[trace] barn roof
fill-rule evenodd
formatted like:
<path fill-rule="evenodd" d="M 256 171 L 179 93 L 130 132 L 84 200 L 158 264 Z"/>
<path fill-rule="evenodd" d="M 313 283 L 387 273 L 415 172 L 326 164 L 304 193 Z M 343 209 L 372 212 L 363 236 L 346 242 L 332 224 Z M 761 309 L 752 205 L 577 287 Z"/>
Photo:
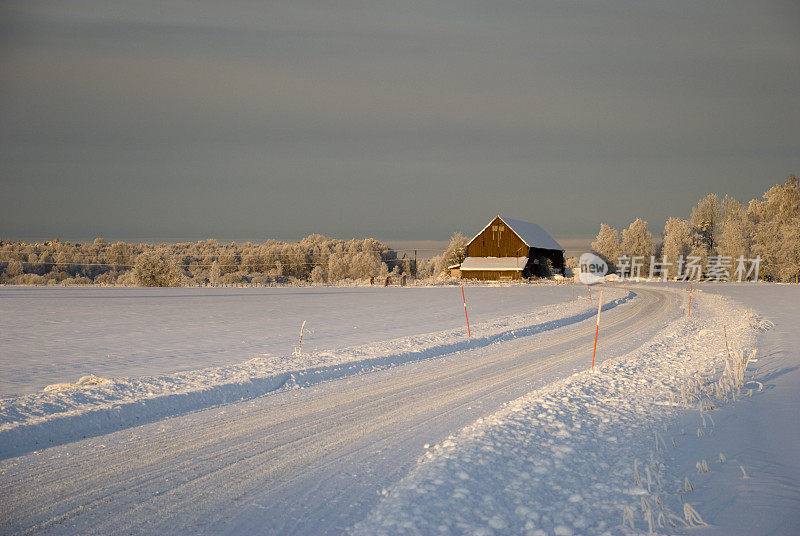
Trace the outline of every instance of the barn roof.
<path fill-rule="evenodd" d="M 535 223 L 498 216 L 527 246 L 536 248 L 565 251 L 542 227 Z M 492 222 L 486 225 L 470 242 L 474 241 Z"/>
<path fill-rule="evenodd" d="M 466 257 L 459 268 L 463 271 L 522 271 L 525 267 L 528 261 L 528 257 Z"/>

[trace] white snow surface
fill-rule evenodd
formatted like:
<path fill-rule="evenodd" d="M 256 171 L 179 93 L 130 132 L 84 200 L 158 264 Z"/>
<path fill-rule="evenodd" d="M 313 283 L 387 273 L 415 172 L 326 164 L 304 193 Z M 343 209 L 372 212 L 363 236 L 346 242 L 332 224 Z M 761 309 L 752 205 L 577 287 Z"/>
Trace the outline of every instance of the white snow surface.
<path fill-rule="evenodd" d="M 796 458 L 799 435 L 796 419 L 800 386 L 796 332 L 797 308 L 786 295 L 787 290 L 797 297 L 798 289 L 768 285 L 723 286 L 703 285 L 694 295 L 691 314 L 668 325 L 640 349 L 515 400 L 497 412 L 424 451 L 417 468 L 388 490 L 382 490 L 384 498 L 368 517 L 352 529 L 352 534 L 520 534 L 539 535 L 676 533 L 725 534 L 800 534 L 800 465 Z M 718 390 L 731 351 L 754 349 L 759 341 L 770 341 L 747 367 L 742 388 L 723 393 Z M 771 313 L 772 322 L 721 293 L 728 293 Z M 778 340 L 769 338 L 773 320 L 779 326 Z"/>
<path fill-rule="evenodd" d="M 796 420 L 800 399 L 800 286 L 749 284 L 695 284 L 691 316 L 682 316 L 673 298 L 650 323 L 664 328 L 637 334 L 648 322 L 626 324 L 625 316 L 646 317 L 620 290 L 605 286 L 610 321 L 617 316 L 616 343 L 603 345 L 603 322 L 600 327 L 600 354 L 614 357 L 554 383 L 544 380 L 513 395 L 536 389 L 496 411 L 471 408 L 473 416 L 438 434 L 440 421 L 420 407 L 442 404 L 448 414 L 459 404 L 458 391 L 482 392 L 480 362 L 496 363 L 485 372 L 499 382 L 498 363 L 508 375 L 546 369 L 574 344 L 581 354 L 592 339 L 575 335 L 594 325 L 597 301 L 571 299 L 582 287 L 467 287 L 473 339 L 466 341 L 459 287 L 416 289 L 36 289 L 0 288 L 0 375 L 10 394 L 24 385 L 23 393 L 0 400 L 0 487 L 5 498 L 0 534 L 21 531 L 61 534 L 150 533 L 304 533 L 319 533 L 392 534 L 572 535 L 607 534 L 800 535 L 800 428 Z M 466 367 L 475 372 L 430 398 L 437 365 L 454 377 Z M 689 301 L 683 285 L 647 283 L 630 287 L 675 295 L 684 311 Z M 347 523 L 325 531 L 320 524 L 337 510 L 347 510 Z M 309 319 L 302 355 L 292 355 L 300 322 Z M 756 352 L 742 372 L 737 371 L 735 355 L 748 356 Z M 101 354 L 112 346 L 120 352 L 107 363 Z M 384 420 L 400 437 L 378 433 Z M 741 387 L 731 387 L 734 373 L 743 376 Z M 289 512 L 314 523 L 292 523 Z M 41 392 L 45 384 L 59 384 L 55 391 Z M 404 423 L 405 412 L 421 416 Z M 344 377 L 306 389 L 288 390 Z"/>
<path fill-rule="evenodd" d="M 466 327 L 417 334 L 359 345 L 318 349 L 319 340 L 305 334 L 301 353 L 254 357 L 240 363 L 162 375 L 109 378 L 87 373 L 75 382 L 62 381 L 47 386 L 43 392 L 0 399 L 0 459 L 51 446 L 221 404 L 251 399 L 279 389 L 299 388 L 323 381 L 376 370 L 412 361 L 436 357 L 547 331 L 592 317 L 596 311 L 589 299 L 574 300 L 534 308 L 518 299 L 513 304 L 529 311 L 471 323 L 472 338 L 467 338 Z M 358 292 L 351 296 L 339 288 L 332 303 L 342 303 L 348 310 L 343 311 L 328 307 L 326 317 L 337 316 L 349 325 L 354 321 L 369 323 L 362 310 L 350 305 L 373 297 L 370 293 Z M 432 307 L 446 305 L 434 298 L 461 298 L 460 288 L 448 288 L 446 294 L 437 289 L 423 289 L 433 299 L 425 300 L 416 321 L 405 324 L 405 329 L 422 329 Z M 378 294 L 391 293 L 397 309 L 410 311 L 421 306 L 419 293 L 379 289 Z M 547 297 L 536 300 L 545 303 L 549 300 L 570 298 L 573 291 L 555 287 L 538 287 Z M 629 300 L 631 295 L 621 290 L 609 289 L 609 298 L 603 309 L 611 309 Z M 502 295 L 507 288 L 527 297 L 540 296 L 530 292 L 530 287 L 518 286 L 493 289 Z M 463 305 L 456 302 L 448 316 L 455 317 L 463 313 Z M 124 292 L 117 300 L 138 299 L 137 293 Z M 159 313 L 156 318 L 167 323 L 172 312 Z M 327 337 L 327 342 L 349 340 L 332 334 Z M 307 291 L 299 293 L 300 308 L 309 295 Z M 470 288 L 470 304 L 479 293 Z M 144 338 L 153 346 L 159 338 Z M 143 321 L 141 310 L 136 318 Z M 319 290 L 324 294 L 335 289 Z M 87 366 L 98 364 L 90 360 Z M 434 309 L 433 317 L 440 313 Z"/>
<path fill-rule="evenodd" d="M 0 397 L 40 392 L 46 385 L 74 381 L 90 373 L 105 378 L 168 374 L 239 363 L 255 357 L 292 359 L 302 321 L 307 321 L 303 346 L 306 352 L 370 344 L 379 341 L 464 327 L 462 296 L 459 287 L 385 287 L 160 288 L 38 287 L 0 286 Z M 466 286 L 470 320 L 475 324 L 570 300 L 572 289 L 564 286 Z"/>

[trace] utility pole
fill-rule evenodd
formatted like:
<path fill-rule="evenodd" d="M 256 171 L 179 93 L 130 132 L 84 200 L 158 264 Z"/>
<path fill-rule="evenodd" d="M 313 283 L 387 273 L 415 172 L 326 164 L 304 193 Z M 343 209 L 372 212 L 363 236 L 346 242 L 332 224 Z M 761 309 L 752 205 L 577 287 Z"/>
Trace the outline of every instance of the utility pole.
<path fill-rule="evenodd" d="M 417 251 L 415 248 L 414 253 L 414 263 L 413 274 L 414 280 L 416 280 L 417 272 Z"/>

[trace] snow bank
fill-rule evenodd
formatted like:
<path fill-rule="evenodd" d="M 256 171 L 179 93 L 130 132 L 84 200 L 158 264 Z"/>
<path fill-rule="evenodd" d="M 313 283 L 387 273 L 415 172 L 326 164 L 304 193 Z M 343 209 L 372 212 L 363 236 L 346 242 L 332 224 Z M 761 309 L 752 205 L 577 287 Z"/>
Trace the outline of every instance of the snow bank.
<path fill-rule="evenodd" d="M 725 339 L 738 348 L 753 347 L 757 330 L 768 326 L 758 316 L 725 297 L 696 292 L 691 317 L 677 319 L 639 349 L 623 357 L 604 362 L 595 372 L 585 371 L 508 404 L 503 410 L 470 426 L 435 447 L 426 450 L 417 469 L 390 489 L 380 492 L 386 496 L 365 520 L 352 529 L 353 534 L 513 534 L 550 535 L 639 533 L 654 530 L 669 532 L 704 523 L 702 510 L 692 499 L 698 473 L 715 466 L 718 460 L 698 458 L 689 475 L 683 465 L 670 463 L 671 456 L 691 440 L 713 433 L 713 405 L 725 404 L 724 398 L 717 399 L 712 388 L 722 380 L 727 354 Z M 758 385 L 752 382 L 752 368 L 745 369 L 746 384 L 726 396 L 758 396 Z M 692 426 L 680 426 L 688 418 Z"/>
<path fill-rule="evenodd" d="M 254 398 L 279 389 L 298 388 L 322 381 L 376 370 L 412 361 L 436 357 L 463 350 L 486 346 L 498 342 L 531 335 L 590 318 L 597 311 L 585 300 L 580 300 L 542 307 L 527 314 L 512 315 L 473 326 L 471 339 L 466 339 L 466 329 L 455 329 L 297 356 L 258 357 L 239 364 L 159 376 L 112 379 L 88 376 L 73 384 L 67 383 L 53 384 L 44 392 L 0 400 L 0 458 L 7 458 L 43 448 L 150 422 L 166 417 L 231 402 Z M 605 311 L 633 299 L 634 294 L 611 290 L 613 299 L 603 306 Z"/>

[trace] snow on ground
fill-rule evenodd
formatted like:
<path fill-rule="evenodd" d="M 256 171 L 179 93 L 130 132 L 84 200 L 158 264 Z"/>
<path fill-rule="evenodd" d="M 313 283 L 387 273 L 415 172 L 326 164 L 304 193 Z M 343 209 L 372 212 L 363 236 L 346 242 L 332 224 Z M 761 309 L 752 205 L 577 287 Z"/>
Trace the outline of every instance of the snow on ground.
<path fill-rule="evenodd" d="M 47 387 L 44 392 L 0 399 L 0 457 L 6 457 L 175 415 L 220 404 L 250 399 L 278 389 L 303 387 L 317 382 L 380 369 L 399 364 L 487 346 L 494 343 L 543 332 L 592 317 L 596 310 L 586 298 L 534 308 L 528 301 L 525 312 L 472 323 L 472 337 L 467 340 L 465 327 L 413 335 L 356 346 L 319 349 L 319 339 L 304 338 L 302 355 L 285 354 L 269 357 L 256 357 L 236 364 L 157 376 L 108 378 L 88 374 L 74 383 L 62 381 Z M 445 296 L 440 289 L 422 289 L 431 299 L 426 299 L 417 292 L 393 292 L 392 301 L 396 309 L 410 315 L 414 308 L 422 311 L 418 316 L 425 320 L 427 308 L 437 305 L 436 298 L 451 300 L 454 289 L 450 288 Z M 356 293 L 355 297 L 333 292 L 335 296 L 324 316 L 340 318 L 340 322 L 352 323 L 354 317 L 360 322 L 369 323 L 362 309 L 351 306 L 374 296 L 368 293 Z M 484 307 L 478 318 L 509 309 L 497 309 L 508 287 L 469 289 L 471 301 L 481 301 L 479 291 L 501 291 L 491 297 L 495 308 Z M 542 302 L 571 297 L 573 291 L 555 287 L 538 287 L 547 298 L 536 300 Z M 608 289 L 608 299 L 603 309 L 611 309 L 629 300 L 631 296 L 621 290 Z M 518 286 L 511 289 L 530 298 L 540 296 L 529 291 L 532 287 Z M 405 331 L 424 328 L 419 319 L 402 326 Z M 350 340 L 330 333 L 324 338 L 328 342 Z M 523 308 L 523 302 L 517 297 L 514 305 Z M 301 298 L 295 309 L 305 303 Z M 463 306 L 454 310 L 463 313 Z M 160 318 L 170 317 L 162 312 Z"/>
<path fill-rule="evenodd" d="M 414 288 L 385 287 L 165 288 L 32 287 L 0 286 L 0 397 L 39 392 L 47 385 L 71 381 L 91 373 L 104 378 L 169 374 L 240 363 L 254 357 L 290 356 L 297 345 L 301 322 L 307 321 L 303 347 L 309 351 L 361 345 L 389 339 L 464 327 L 461 291 L 458 287 Z M 516 285 L 491 287 L 466 287 L 471 322 L 479 323 L 572 299 L 571 286 Z"/>
<path fill-rule="evenodd" d="M 371 513 L 351 529 L 354 534 L 637 534 L 649 532 L 683 534 L 799 534 L 800 526 L 800 463 L 796 458 L 800 435 L 796 417 L 800 394 L 800 333 L 797 329 L 799 286 L 760 284 L 696 285 L 691 315 L 670 323 L 637 350 L 531 393 L 434 446 L 426 446 L 417 467 L 399 482 L 378 491 L 382 499 Z M 490 351 L 493 343 L 533 334 L 531 340 L 595 314 L 587 300 L 571 300 L 575 285 L 559 287 L 468 287 L 473 339 L 466 343 L 459 287 L 415 289 L 34 289 L 0 288 L 0 379 L 10 392 L 30 393 L 0 399 L 0 458 L 204 407 L 255 397 L 271 390 L 303 385 L 464 350 Z M 293 356 L 299 324 L 308 321 L 302 356 Z M 738 357 L 749 359 L 749 348 L 757 351 L 745 368 L 737 367 Z M 45 393 L 34 391 L 59 382 L 70 383 Z M 242 411 L 242 404 L 219 408 L 219 413 Z M 688 301 L 680 285 L 657 285 L 670 288 Z M 622 292 L 606 289 L 621 304 Z"/>
<path fill-rule="evenodd" d="M 729 296 L 755 309 L 776 325 L 759 334 L 756 362 L 751 363 L 749 376 L 763 385 L 763 390 L 719 406 L 712 414 L 714 420 L 708 434 L 701 436 L 687 434 L 680 449 L 675 450 L 665 461 L 677 475 L 694 473 L 692 502 L 710 525 L 691 534 L 723 536 L 734 535 L 746 536 L 768 534 L 793 535 L 800 534 L 800 462 L 797 457 L 800 446 L 800 423 L 797 418 L 800 405 L 800 331 L 796 328 L 800 313 L 800 288 L 793 285 L 704 285 L 705 292 Z M 697 425 L 697 414 L 686 413 L 672 429 L 690 429 Z M 696 462 L 704 459 L 708 462 L 710 472 L 697 473 Z"/>
<path fill-rule="evenodd" d="M 730 287 L 701 285 L 705 290 L 694 294 L 691 316 L 673 322 L 637 351 L 601 364 L 595 372 L 585 371 L 508 404 L 504 409 L 427 450 L 416 470 L 390 489 L 376 509 L 352 530 L 354 534 L 517 534 L 541 535 L 667 533 L 701 530 L 716 534 L 797 534 L 800 530 L 800 483 L 798 478 L 796 404 L 800 387 L 796 307 L 787 293 L 797 294 L 800 289 L 767 285 L 732 287 L 737 298 L 769 313 L 781 335 L 769 338 L 771 323 L 723 294 Z M 737 354 L 746 359 L 759 340 L 765 343 L 741 374 L 737 372 Z"/>

